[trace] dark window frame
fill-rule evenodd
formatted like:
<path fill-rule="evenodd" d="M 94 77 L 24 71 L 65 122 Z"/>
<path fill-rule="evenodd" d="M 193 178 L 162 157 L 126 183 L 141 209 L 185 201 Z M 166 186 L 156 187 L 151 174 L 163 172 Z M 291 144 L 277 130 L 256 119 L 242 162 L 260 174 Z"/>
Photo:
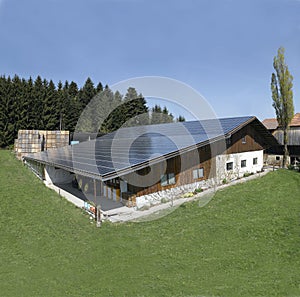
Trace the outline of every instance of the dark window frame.
<path fill-rule="evenodd" d="M 226 165 L 226 170 L 229 171 L 233 170 L 233 162 L 227 162 Z"/>
<path fill-rule="evenodd" d="M 243 168 L 247 167 L 247 160 L 245 159 L 243 160 L 241 160 L 241 168 Z"/>
<path fill-rule="evenodd" d="M 227 147 L 231 146 L 232 142 L 231 137 L 227 137 L 229 138 L 226 138 L 226 143 Z"/>
<path fill-rule="evenodd" d="M 176 175 L 173 173 L 168 173 L 161 175 L 161 178 L 160 182 L 162 187 L 165 187 L 171 185 L 176 184 Z"/>

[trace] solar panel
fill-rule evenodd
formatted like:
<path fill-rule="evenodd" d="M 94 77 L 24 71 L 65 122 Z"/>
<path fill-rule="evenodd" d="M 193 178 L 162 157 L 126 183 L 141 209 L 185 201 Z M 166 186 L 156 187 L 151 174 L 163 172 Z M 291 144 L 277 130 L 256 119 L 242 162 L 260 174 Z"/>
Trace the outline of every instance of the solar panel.
<path fill-rule="evenodd" d="M 237 117 L 231 118 L 206 120 L 142 126 L 123 128 L 93 140 L 80 143 L 75 145 L 34 154 L 25 157 L 25 159 L 37 161 L 57 167 L 70 169 L 74 171 L 79 171 L 84 174 L 91 175 L 105 179 L 105 177 L 119 171 L 129 169 L 133 166 L 137 166 L 167 155 L 173 154 L 179 151 L 217 138 L 226 135 L 255 117 Z"/>

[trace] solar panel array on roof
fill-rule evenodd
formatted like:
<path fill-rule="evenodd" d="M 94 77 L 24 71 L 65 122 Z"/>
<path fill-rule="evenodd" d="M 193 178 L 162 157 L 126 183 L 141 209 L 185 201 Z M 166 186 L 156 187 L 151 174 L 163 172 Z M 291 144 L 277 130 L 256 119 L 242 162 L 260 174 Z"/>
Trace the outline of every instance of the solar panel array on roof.
<path fill-rule="evenodd" d="M 116 172 L 123 171 L 139 165 L 179 151 L 217 138 L 228 134 L 255 117 L 238 117 L 232 118 L 206 120 L 164 124 L 142 126 L 123 128 L 111 133 L 90 141 L 83 142 L 79 144 L 45 152 L 29 155 L 24 159 L 33 160 L 47 164 L 88 175 L 98 177 L 104 180 Z"/>

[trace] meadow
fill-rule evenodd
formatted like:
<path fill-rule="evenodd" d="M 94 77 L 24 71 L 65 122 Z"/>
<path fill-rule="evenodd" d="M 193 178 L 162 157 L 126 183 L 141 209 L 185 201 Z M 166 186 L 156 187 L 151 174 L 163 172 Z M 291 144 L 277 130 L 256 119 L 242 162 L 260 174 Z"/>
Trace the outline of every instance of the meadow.
<path fill-rule="evenodd" d="M 154 221 L 135 223 L 131 222 L 119 224 L 104 223 L 101 228 L 96 228 L 87 215 L 49 189 L 28 170 L 21 162 L 16 160 L 10 151 L 2 150 L 0 154 L 0 233 L 1 237 L 0 252 L 0 296 L 191 296 L 300 296 L 300 249 L 299 222 L 300 200 L 300 174 L 289 170 L 279 170 L 262 177 L 218 191 L 210 202 L 205 207 L 199 207 L 198 202 L 185 203 L 169 215 Z"/>

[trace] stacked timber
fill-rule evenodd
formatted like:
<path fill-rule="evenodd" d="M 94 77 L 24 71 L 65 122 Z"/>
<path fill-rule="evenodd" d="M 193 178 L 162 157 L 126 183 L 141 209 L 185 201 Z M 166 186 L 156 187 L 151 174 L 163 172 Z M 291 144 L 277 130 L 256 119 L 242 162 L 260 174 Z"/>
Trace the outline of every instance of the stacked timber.
<path fill-rule="evenodd" d="M 35 153 L 51 149 L 63 147 L 69 145 L 69 131 L 56 131 L 34 130 L 18 130 L 18 139 L 15 140 L 15 145 L 14 145 L 16 156 L 19 158 L 27 154 Z"/>

